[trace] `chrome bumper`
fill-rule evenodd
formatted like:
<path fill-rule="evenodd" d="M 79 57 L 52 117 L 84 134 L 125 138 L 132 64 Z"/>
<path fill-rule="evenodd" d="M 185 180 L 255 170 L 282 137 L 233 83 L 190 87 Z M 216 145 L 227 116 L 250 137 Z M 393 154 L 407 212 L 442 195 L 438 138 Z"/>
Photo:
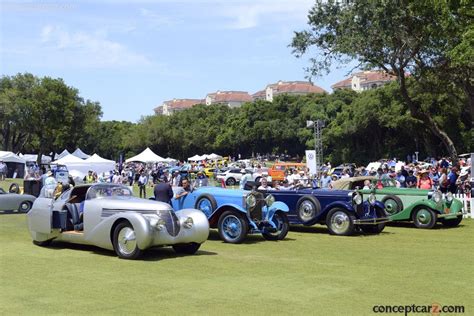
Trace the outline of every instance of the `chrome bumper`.
<path fill-rule="evenodd" d="M 376 225 L 389 222 L 392 221 L 387 217 L 383 218 L 379 218 L 367 219 L 358 219 L 354 220 L 354 224 L 359 225 Z"/>
<path fill-rule="evenodd" d="M 467 212 L 458 212 L 456 213 L 441 214 L 437 214 L 437 218 L 439 218 L 454 217 L 461 216 L 469 213 Z"/>

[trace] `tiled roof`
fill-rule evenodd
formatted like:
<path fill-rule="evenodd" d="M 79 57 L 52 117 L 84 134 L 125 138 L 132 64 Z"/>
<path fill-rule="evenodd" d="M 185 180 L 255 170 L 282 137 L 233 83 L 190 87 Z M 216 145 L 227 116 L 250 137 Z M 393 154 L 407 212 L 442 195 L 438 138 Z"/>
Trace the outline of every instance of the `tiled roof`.
<path fill-rule="evenodd" d="M 350 77 L 338 82 L 330 87 L 334 89 L 347 87 L 350 88 L 352 83 L 352 77 L 356 76 L 361 79 L 361 84 L 366 85 L 375 82 L 383 82 L 392 81 L 396 79 L 396 77 L 388 74 L 382 71 L 364 71 L 362 72 L 355 73 Z"/>
<path fill-rule="evenodd" d="M 253 98 L 265 98 L 266 94 L 266 91 L 265 90 L 261 90 L 253 94 L 252 95 Z"/>
<path fill-rule="evenodd" d="M 278 83 L 269 85 L 266 87 L 271 87 L 273 90 L 273 94 L 294 93 L 325 93 L 326 91 L 320 87 L 315 85 L 310 82 L 304 81 L 291 81 L 287 82 L 279 81 Z"/>
<path fill-rule="evenodd" d="M 249 93 L 244 91 L 218 91 L 214 93 L 209 93 L 207 96 L 211 98 L 213 103 L 232 102 L 250 102 L 253 100 Z"/>
<path fill-rule="evenodd" d="M 204 100 L 198 99 L 172 99 L 174 100 L 165 101 L 164 103 L 171 109 L 180 109 L 189 108 L 197 104 L 205 103 Z"/>

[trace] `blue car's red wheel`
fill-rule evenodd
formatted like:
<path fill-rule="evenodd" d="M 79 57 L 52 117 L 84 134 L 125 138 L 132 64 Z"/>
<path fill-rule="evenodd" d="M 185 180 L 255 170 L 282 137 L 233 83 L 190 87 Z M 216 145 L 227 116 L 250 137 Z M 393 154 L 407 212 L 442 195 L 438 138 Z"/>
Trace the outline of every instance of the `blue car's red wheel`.
<path fill-rule="evenodd" d="M 242 214 L 235 211 L 226 211 L 219 217 L 218 227 L 218 231 L 220 236 L 223 241 L 230 243 L 241 243 L 245 238 L 248 232 L 248 223 L 246 218 Z"/>

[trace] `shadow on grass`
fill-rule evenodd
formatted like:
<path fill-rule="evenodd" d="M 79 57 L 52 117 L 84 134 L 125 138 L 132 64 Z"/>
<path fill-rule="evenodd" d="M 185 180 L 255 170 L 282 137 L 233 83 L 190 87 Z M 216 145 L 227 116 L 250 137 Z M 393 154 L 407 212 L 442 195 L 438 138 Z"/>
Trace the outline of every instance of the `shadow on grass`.
<path fill-rule="evenodd" d="M 298 232 L 315 234 L 319 234 L 330 235 L 330 233 L 327 227 L 325 226 L 313 226 L 295 225 L 291 225 L 290 227 L 290 231 L 294 232 Z M 353 234 L 354 235 L 346 236 L 334 236 L 337 237 L 361 237 L 379 235 L 389 235 L 393 234 L 392 232 L 382 231 L 381 233 L 377 234 L 366 233 L 361 230 L 357 228 L 356 228 Z"/>
<path fill-rule="evenodd" d="M 245 239 L 241 244 L 254 244 L 262 242 L 276 242 L 274 241 L 268 241 L 260 234 L 248 234 Z M 217 230 L 213 229 L 211 229 L 209 235 L 208 240 L 218 241 L 222 241 L 222 243 L 226 243 L 225 242 L 221 240 L 221 239 Z M 287 237 L 285 237 L 285 239 L 276 241 L 278 242 L 295 241 L 295 239 Z"/>
<path fill-rule="evenodd" d="M 401 228 L 417 229 L 422 230 L 434 230 L 455 229 L 460 227 L 464 227 L 463 223 L 461 222 L 458 226 L 454 227 L 451 227 L 445 226 L 441 223 L 439 222 L 438 221 L 432 229 L 423 229 L 415 227 L 416 226 L 412 223 L 414 222 L 406 221 L 397 221 L 393 222 L 387 223 L 387 226 Z"/>
<path fill-rule="evenodd" d="M 0 215 L 7 215 L 22 214 L 28 214 L 26 213 L 15 210 L 13 211 L 7 211 L 3 210 L 5 211 L 0 211 Z"/>
<path fill-rule="evenodd" d="M 217 255 L 217 253 L 203 250 L 199 250 L 193 255 L 183 254 L 179 254 L 174 251 L 171 247 L 154 247 L 146 250 L 137 260 L 148 261 L 159 261 L 169 259 L 173 259 L 182 257 L 193 256 L 213 255 Z M 116 253 L 112 250 L 103 249 L 95 246 L 89 245 L 84 245 L 69 243 L 58 241 L 53 241 L 50 245 L 45 248 L 57 251 L 68 249 L 91 252 L 91 253 L 103 256 L 113 257 L 117 257 Z"/>

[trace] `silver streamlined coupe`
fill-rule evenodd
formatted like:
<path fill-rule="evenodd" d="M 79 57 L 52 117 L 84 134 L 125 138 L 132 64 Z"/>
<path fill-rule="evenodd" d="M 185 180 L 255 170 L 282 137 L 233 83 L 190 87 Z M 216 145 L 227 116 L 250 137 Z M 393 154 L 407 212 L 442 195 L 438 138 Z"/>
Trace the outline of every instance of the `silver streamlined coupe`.
<path fill-rule="evenodd" d="M 66 191 L 56 199 L 46 197 L 44 189 L 36 200 L 28 214 L 28 227 L 34 243 L 41 246 L 46 246 L 53 240 L 82 244 L 92 245 L 115 251 L 120 258 L 129 259 L 134 259 L 140 256 L 145 249 L 157 246 L 172 246 L 177 253 L 194 254 L 207 239 L 209 234 L 209 224 L 205 214 L 198 210 L 192 209 L 185 209 L 175 212 L 169 204 L 133 197 L 130 188 L 121 185 L 111 184 L 91 184 L 77 186 Z"/>
<path fill-rule="evenodd" d="M 9 193 L 5 192 L 1 187 L 0 190 L 0 211 L 15 211 L 27 213 L 30 210 L 36 197 L 32 195 L 13 193 Z"/>

